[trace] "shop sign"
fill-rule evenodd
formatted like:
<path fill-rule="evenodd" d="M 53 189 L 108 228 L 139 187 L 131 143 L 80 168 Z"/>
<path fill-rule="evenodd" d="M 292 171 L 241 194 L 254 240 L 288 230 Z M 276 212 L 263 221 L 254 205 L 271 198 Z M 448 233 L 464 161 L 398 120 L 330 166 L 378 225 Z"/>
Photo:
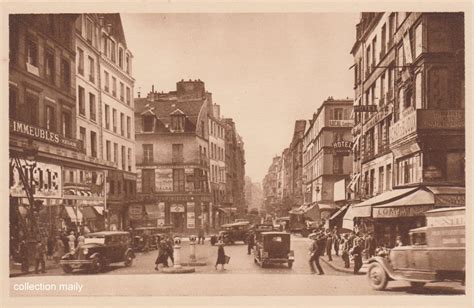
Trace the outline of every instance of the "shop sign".
<path fill-rule="evenodd" d="M 353 125 L 353 120 L 329 120 L 328 125 L 330 127 L 352 127 Z"/>
<path fill-rule="evenodd" d="M 173 191 L 173 186 L 172 169 L 155 169 L 155 179 L 156 185 L 155 185 L 158 192 L 169 192 Z"/>
<path fill-rule="evenodd" d="M 194 229 L 195 227 L 195 203 L 193 202 L 187 202 L 187 228 L 190 229 Z"/>
<path fill-rule="evenodd" d="M 423 213 L 433 208 L 433 206 L 429 205 L 424 205 L 420 206 L 409 206 L 387 207 L 379 207 L 381 208 L 373 207 L 373 218 L 389 218 L 406 217 L 423 216 Z"/>
<path fill-rule="evenodd" d="M 421 129 L 464 129 L 465 127 L 464 110 L 418 110 L 418 127 Z"/>
<path fill-rule="evenodd" d="M 427 217 L 427 226 L 432 227 L 442 227 L 461 226 L 465 226 L 465 215 L 452 215 L 450 216 L 433 216 Z"/>
<path fill-rule="evenodd" d="M 450 195 L 446 194 L 445 195 L 441 194 L 437 194 L 439 195 L 435 195 L 435 205 L 437 206 L 456 207 L 461 206 L 465 206 L 465 195 L 463 194 Z"/>
<path fill-rule="evenodd" d="M 143 217 L 143 206 L 140 204 L 134 204 L 129 206 L 129 215 L 130 219 L 142 219 Z"/>
<path fill-rule="evenodd" d="M 20 159 L 20 164 L 27 181 L 30 186 L 34 188 L 34 197 L 39 198 L 62 198 L 62 176 L 61 167 L 57 165 L 43 163 Z M 26 193 L 18 171 L 17 166 L 14 160 L 10 160 L 10 181 L 9 192 L 12 197 L 26 197 Z"/>
<path fill-rule="evenodd" d="M 377 112 L 377 105 L 355 105 L 354 108 L 354 112 Z"/>
<path fill-rule="evenodd" d="M 185 208 L 183 204 L 172 204 L 170 207 L 170 212 L 177 213 L 183 213 L 185 212 Z"/>
<path fill-rule="evenodd" d="M 352 141 L 348 141 L 342 140 L 343 141 L 337 141 L 332 144 L 334 151 L 336 154 L 342 154 L 347 155 L 352 151 L 353 143 Z"/>
<path fill-rule="evenodd" d="M 416 117 L 416 112 L 412 112 L 400 119 L 400 120 L 390 127 L 390 143 L 393 143 L 402 138 L 409 135 L 414 132 L 416 131 L 416 122 L 417 124 Z"/>
<path fill-rule="evenodd" d="M 10 132 L 21 135 L 33 138 L 34 139 L 61 146 L 69 148 L 78 151 L 82 150 L 82 143 L 80 140 L 65 138 L 59 134 L 55 133 L 43 128 L 38 127 L 15 120 L 10 119 Z"/>

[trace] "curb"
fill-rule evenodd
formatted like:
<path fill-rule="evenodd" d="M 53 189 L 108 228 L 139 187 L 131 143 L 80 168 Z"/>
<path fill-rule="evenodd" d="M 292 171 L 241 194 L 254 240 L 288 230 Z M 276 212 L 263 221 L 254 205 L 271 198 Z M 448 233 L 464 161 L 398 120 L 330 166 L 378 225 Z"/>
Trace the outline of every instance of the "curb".
<path fill-rule="evenodd" d="M 17 277 L 31 274 L 35 275 L 34 266 L 30 265 L 30 270 L 33 266 L 33 269 L 25 273 L 23 271 L 22 273 L 20 268 L 15 268 L 18 266 L 14 265 L 10 268 L 10 272 L 9 276 L 10 278 L 15 277 Z M 46 265 L 45 270 L 47 271 L 57 269 L 61 268 L 60 267 L 60 265 L 50 264 L 51 265 Z M 18 270 L 18 272 L 16 272 L 12 273 L 12 270 Z"/>
<path fill-rule="evenodd" d="M 321 261 L 333 269 L 333 270 L 350 274 L 353 274 L 354 276 L 353 267 L 352 269 L 348 268 L 344 268 L 337 266 L 334 265 L 330 262 L 324 258 L 320 258 Z M 365 276 L 366 272 L 366 267 L 367 263 L 363 263 L 361 270 L 359 270 L 359 275 L 364 274 Z"/>
<path fill-rule="evenodd" d="M 170 274 L 179 274 L 190 273 L 194 273 L 195 271 L 195 269 L 194 268 L 184 267 L 177 268 L 171 267 L 173 268 L 164 268 L 160 271 L 163 273 Z"/>

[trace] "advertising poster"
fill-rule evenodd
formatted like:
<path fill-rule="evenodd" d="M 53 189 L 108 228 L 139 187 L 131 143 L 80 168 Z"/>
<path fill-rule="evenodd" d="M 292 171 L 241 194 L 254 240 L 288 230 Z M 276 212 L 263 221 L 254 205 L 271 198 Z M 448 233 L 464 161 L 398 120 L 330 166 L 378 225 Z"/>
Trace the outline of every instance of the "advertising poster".
<path fill-rule="evenodd" d="M 61 189 L 62 183 L 62 178 L 61 167 L 57 165 L 49 164 L 20 159 L 21 168 L 28 184 L 34 189 L 34 197 L 39 198 L 62 198 L 62 193 Z M 26 197 L 26 193 L 16 164 L 14 160 L 10 160 L 10 179 L 9 192 L 12 197 Z"/>
<path fill-rule="evenodd" d="M 190 229 L 195 228 L 195 203 L 193 202 L 187 202 L 187 228 Z"/>
<path fill-rule="evenodd" d="M 156 169 L 155 171 L 156 187 L 157 191 L 162 192 L 171 192 L 173 189 L 173 185 L 172 170 L 170 169 Z"/>

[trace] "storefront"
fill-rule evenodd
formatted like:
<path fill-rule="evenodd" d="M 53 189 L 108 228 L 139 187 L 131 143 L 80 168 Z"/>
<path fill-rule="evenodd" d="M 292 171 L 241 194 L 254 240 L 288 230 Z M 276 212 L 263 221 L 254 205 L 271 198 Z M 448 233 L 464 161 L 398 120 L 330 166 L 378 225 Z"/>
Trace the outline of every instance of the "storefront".
<path fill-rule="evenodd" d="M 452 207 L 465 206 L 465 187 L 441 186 L 420 186 L 413 188 L 397 189 L 382 194 L 350 207 L 344 218 L 351 216 L 354 222 L 354 229 L 364 234 L 373 232 L 378 245 L 394 246 L 397 236 L 400 236 L 403 243 L 409 243 L 409 230 L 427 225 L 424 212 L 432 209 L 442 207 Z"/>
<path fill-rule="evenodd" d="M 192 195 L 188 196 L 173 196 L 169 195 L 165 196 L 148 197 L 136 203 L 129 206 L 128 214 L 131 227 L 136 228 L 136 227 L 153 226 L 172 225 L 174 233 L 195 233 L 200 226 L 205 227 L 205 218 L 203 213 L 208 213 L 209 209 L 209 197 Z"/>

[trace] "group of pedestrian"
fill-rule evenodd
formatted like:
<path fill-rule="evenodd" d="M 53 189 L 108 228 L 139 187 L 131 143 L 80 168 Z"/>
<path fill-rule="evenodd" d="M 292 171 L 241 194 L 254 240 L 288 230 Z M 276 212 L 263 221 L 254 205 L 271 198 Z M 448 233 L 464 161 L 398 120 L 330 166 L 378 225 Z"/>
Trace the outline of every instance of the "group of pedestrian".
<path fill-rule="evenodd" d="M 174 266 L 174 249 L 173 244 L 174 244 L 173 240 L 169 237 L 161 240 L 158 244 L 158 255 L 155 261 L 155 270 L 159 272 L 159 264 L 163 267 L 169 267 L 168 262 L 169 258 L 173 264 Z"/>

